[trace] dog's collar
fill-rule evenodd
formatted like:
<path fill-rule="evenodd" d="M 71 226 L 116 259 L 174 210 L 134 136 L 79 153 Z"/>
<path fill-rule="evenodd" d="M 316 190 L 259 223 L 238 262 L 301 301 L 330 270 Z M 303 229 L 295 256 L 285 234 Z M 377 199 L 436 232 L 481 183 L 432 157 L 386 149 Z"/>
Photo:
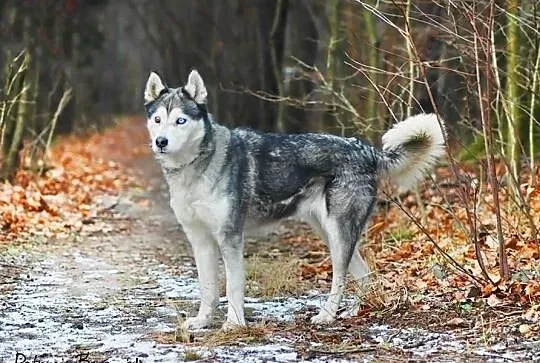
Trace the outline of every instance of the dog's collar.
<path fill-rule="evenodd" d="M 171 175 L 171 176 L 180 174 L 181 172 L 185 170 L 185 168 L 191 166 L 196 165 L 198 160 L 205 154 L 205 150 L 201 150 L 196 156 L 193 160 L 188 163 L 175 167 L 163 167 L 163 168 L 167 175 Z"/>
<path fill-rule="evenodd" d="M 167 176 L 172 176 L 180 174 L 184 169 L 185 167 L 186 166 L 190 164 L 185 164 L 185 165 L 181 167 L 171 168 L 163 167 L 164 171 Z"/>
<path fill-rule="evenodd" d="M 203 165 L 203 160 L 213 152 L 213 150 L 209 149 L 205 149 L 200 151 L 198 155 L 190 162 L 176 167 L 163 167 L 163 169 L 168 176 L 175 176 L 181 174 L 186 168 L 190 166 L 194 166 Z"/>

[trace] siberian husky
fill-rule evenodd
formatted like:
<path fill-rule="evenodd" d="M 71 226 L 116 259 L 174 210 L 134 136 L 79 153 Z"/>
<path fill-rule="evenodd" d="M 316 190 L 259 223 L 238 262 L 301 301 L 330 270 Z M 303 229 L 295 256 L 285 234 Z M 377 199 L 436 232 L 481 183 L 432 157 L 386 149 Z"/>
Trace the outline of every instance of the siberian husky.
<path fill-rule="evenodd" d="M 207 109 L 207 91 L 199 73 L 195 70 L 190 73 L 185 87 L 167 88 L 156 72 L 149 75 L 144 94 L 148 129 L 154 154 L 162 168 L 170 190 L 170 205 L 191 244 L 196 262 L 201 294 L 201 301 L 197 316 L 188 318 L 184 324 L 186 328 L 202 328 L 209 325 L 218 301 L 218 257 L 222 255 L 226 276 L 226 293 L 229 307 L 224 329 L 244 325 L 244 269 L 243 258 L 244 236 L 255 234 L 287 218 L 296 218 L 308 222 L 329 246 L 332 263 L 332 282 L 329 296 L 321 311 L 310 320 L 315 324 L 326 324 L 334 321 L 343 293 L 347 271 L 357 280 L 365 278 L 370 270 L 358 250 L 358 240 L 374 206 L 379 180 L 386 177 L 403 187 L 409 187 L 422 177 L 444 152 L 444 136 L 439 122 L 435 114 L 418 114 L 396 124 L 382 136 L 383 149 L 375 148 L 357 139 L 316 133 L 290 134 L 265 133 L 243 128 L 231 130 L 215 122 Z"/>

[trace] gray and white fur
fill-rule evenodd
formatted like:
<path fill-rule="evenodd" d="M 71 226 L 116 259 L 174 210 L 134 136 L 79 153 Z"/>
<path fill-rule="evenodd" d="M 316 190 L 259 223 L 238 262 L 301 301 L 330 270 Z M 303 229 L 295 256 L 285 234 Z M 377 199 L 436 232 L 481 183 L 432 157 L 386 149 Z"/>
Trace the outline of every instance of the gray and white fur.
<path fill-rule="evenodd" d="M 185 328 L 203 328 L 210 324 L 218 299 L 218 260 L 220 253 L 224 262 L 228 311 L 224 328 L 244 325 L 244 270 L 243 257 L 244 235 L 259 235 L 287 217 L 307 221 L 329 246 L 332 262 L 332 282 L 330 294 L 323 308 L 311 320 L 315 325 L 334 321 L 343 294 L 347 270 L 357 281 L 366 278 L 369 270 L 357 247 L 357 242 L 374 206 L 379 179 L 388 177 L 399 185 L 407 187 L 419 180 L 444 152 L 443 132 L 435 114 L 419 114 L 398 123 L 384 135 L 382 151 L 354 138 L 345 138 L 324 134 L 283 134 L 263 133 L 248 129 L 229 129 L 216 123 L 207 111 L 207 91 L 198 71 L 191 71 L 186 86 L 178 88 L 167 88 L 156 73 L 151 73 L 144 93 L 148 127 L 153 152 L 161 165 L 170 190 L 170 204 L 192 247 L 197 267 L 201 293 L 201 301 L 198 315 L 185 320 Z"/>

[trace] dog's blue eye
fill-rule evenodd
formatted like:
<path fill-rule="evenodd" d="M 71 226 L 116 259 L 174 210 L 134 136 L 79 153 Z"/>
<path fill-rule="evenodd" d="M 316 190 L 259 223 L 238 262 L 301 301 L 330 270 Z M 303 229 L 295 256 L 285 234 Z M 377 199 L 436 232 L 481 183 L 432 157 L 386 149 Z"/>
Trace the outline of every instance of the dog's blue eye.
<path fill-rule="evenodd" d="M 181 125 L 186 123 L 187 121 L 187 119 L 182 117 L 180 117 L 176 120 L 176 124 Z"/>

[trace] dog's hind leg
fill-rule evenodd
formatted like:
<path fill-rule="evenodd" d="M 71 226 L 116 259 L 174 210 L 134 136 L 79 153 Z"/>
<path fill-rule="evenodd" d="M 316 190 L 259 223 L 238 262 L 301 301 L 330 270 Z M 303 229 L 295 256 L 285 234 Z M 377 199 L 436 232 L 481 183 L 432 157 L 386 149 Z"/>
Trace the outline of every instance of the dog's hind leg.
<path fill-rule="evenodd" d="M 348 270 L 353 276 L 357 283 L 361 285 L 367 282 L 370 271 L 369 267 L 360 253 L 359 248 L 360 242 L 357 241 L 350 263 Z M 367 223 L 373 209 L 375 200 L 374 197 L 367 196 L 357 204 L 359 222 L 358 227 L 359 225 L 358 237 Z"/>
<path fill-rule="evenodd" d="M 357 287 L 359 294 L 362 294 L 368 284 L 370 271 L 368 266 L 357 247 L 356 246 L 349 265 L 348 272 L 352 275 Z M 359 310 L 360 303 L 359 301 L 352 306 L 353 307 L 348 308 L 342 313 L 338 316 L 341 318 L 347 318 L 352 317 L 357 315 Z"/>
<path fill-rule="evenodd" d="M 348 270 L 357 285 L 359 295 L 361 295 L 365 290 L 369 283 L 370 274 L 370 270 L 368 265 L 365 261 L 359 250 L 360 241 L 358 241 L 356 246 L 355 246 Z M 367 222 L 373 207 L 373 201 L 370 203 L 361 203 L 360 219 L 359 230 L 361 232 Z M 360 303 L 358 302 L 339 315 L 342 318 L 346 318 L 358 315 L 358 312 Z M 367 208 L 363 207 L 367 206 Z"/>
<path fill-rule="evenodd" d="M 211 321 L 214 311 L 218 303 L 219 299 L 217 283 L 218 281 L 218 264 L 219 252 L 216 240 L 208 233 L 201 229 L 184 229 L 192 247 L 196 264 L 201 294 L 201 299 L 199 311 L 196 317 L 191 317 L 186 320 L 183 325 L 186 328 L 199 329 L 208 326 Z"/>
<path fill-rule="evenodd" d="M 319 324 L 329 323 L 334 320 L 341 301 L 346 283 L 346 274 L 348 270 L 356 278 L 364 278 L 369 271 L 365 262 L 356 247 L 359 235 L 367 221 L 374 204 L 375 184 L 369 183 L 364 183 L 364 188 L 345 192 L 342 188 L 339 194 L 330 194 L 330 199 L 336 198 L 330 206 L 328 215 L 319 217 L 319 223 L 331 253 L 333 275 L 330 294 L 324 306 L 318 314 L 311 319 L 312 323 Z M 347 195 L 347 199 L 342 198 Z"/>
<path fill-rule="evenodd" d="M 328 217 L 325 221 L 321 221 L 322 228 L 324 229 L 331 255 L 332 263 L 332 283 L 329 296 L 324 306 L 318 314 L 311 319 L 311 322 L 315 324 L 326 324 L 334 321 L 340 303 L 342 299 L 346 281 L 346 275 L 356 242 L 355 240 L 356 236 L 354 223 L 350 221 L 343 221 L 340 224 L 336 219 Z"/>
<path fill-rule="evenodd" d="M 243 256 L 243 236 L 239 234 L 225 236 L 219 243 L 220 248 L 224 263 L 226 276 L 226 292 L 228 303 L 227 319 L 223 326 L 224 330 L 246 325 L 244 317 L 244 290 L 245 282 Z"/>
<path fill-rule="evenodd" d="M 361 284 L 365 283 L 370 272 L 369 266 L 368 266 L 357 247 L 355 247 L 349 266 L 348 270 L 356 281 L 357 283 Z"/>

